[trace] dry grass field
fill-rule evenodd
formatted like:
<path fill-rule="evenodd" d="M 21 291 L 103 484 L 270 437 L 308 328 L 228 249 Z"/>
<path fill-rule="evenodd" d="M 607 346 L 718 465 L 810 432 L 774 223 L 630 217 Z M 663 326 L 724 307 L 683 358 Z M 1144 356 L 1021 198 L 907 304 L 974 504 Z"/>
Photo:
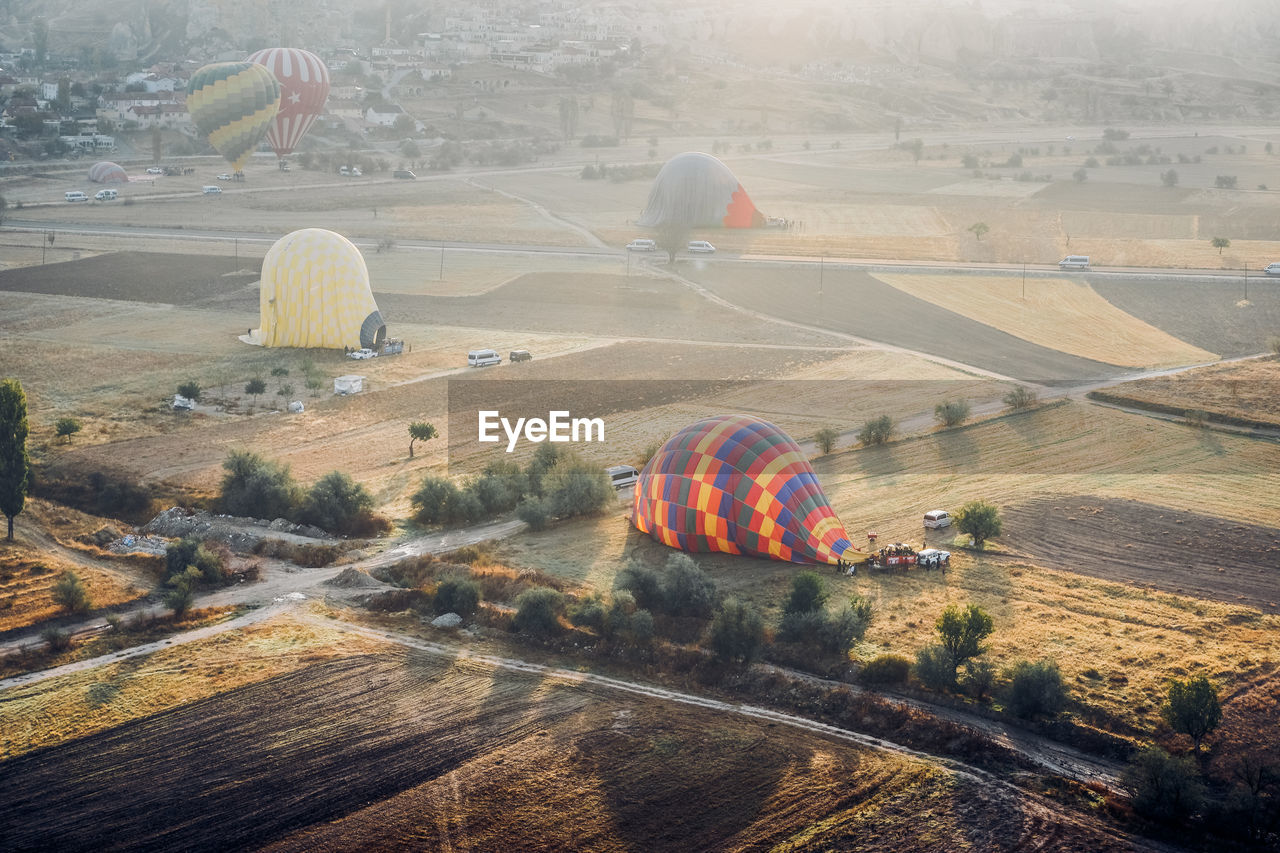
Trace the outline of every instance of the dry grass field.
<path fill-rule="evenodd" d="M 1022 297 L 1023 282 L 1015 277 L 896 274 L 878 273 L 875 277 L 911 295 L 1046 348 L 1120 366 L 1151 368 L 1209 362 L 1217 359 L 1217 355 L 1181 341 L 1121 311 L 1099 296 L 1088 283 L 1072 279 L 1035 277 L 1025 284 L 1026 297 Z"/>
<path fill-rule="evenodd" d="M 1280 426 L 1280 362 L 1264 359 L 1216 365 L 1170 376 L 1153 377 L 1119 385 L 1109 390 L 1109 394 L 1140 404 L 1151 404 L 1187 411 L 1198 411 L 1265 424 Z"/>

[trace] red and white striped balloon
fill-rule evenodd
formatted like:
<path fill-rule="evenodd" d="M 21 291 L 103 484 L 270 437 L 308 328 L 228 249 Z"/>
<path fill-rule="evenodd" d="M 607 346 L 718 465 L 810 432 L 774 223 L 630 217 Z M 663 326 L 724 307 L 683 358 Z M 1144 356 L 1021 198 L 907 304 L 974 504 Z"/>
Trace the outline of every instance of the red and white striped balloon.
<path fill-rule="evenodd" d="M 266 66 L 281 84 L 281 95 L 279 111 L 267 134 L 268 141 L 279 158 L 292 152 L 314 121 L 323 111 L 330 87 L 329 72 L 323 61 L 311 52 L 296 48 L 269 48 L 258 51 L 249 57 L 249 61 Z"/>

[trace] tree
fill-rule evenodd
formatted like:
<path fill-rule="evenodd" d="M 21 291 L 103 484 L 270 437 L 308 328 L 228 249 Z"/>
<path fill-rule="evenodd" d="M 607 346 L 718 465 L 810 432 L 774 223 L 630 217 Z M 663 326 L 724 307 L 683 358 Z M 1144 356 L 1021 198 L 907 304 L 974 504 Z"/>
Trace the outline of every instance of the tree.
<path fill-rule="evenodd" d="M 953 427 L 963 423 L 969 417 L 971 410 L 969 403 L 963 399 L 956 401 L 945 401 L 935 406 L 935 417 L 944 427 Z"/>
<path fill-rule="evenodd" d="M 266 392 L 266 384 L 264 379 L 260 378 L 253 378 L 245 385 L 244 392 L 252 397 L 255 405 L 256 403 L 256 397 Z"/>
<path fill-rule="evenodd" d="M 544 587 L 536 587 L 523 591 L 516 599 L 516 613 L 512 624 L 515 631 L 543 636 L 547 636 L 560 632 L 559 617 L 564 608 L 564 596 L 556 590 Z"/>
<path fill-rule="evenodd" d="M 619 88 L 614 91 L 611 102 L 610 114 L 613 122 L 615 136 L 624 141 L 630 136 L 634 112 L 634 100 L 631 94 L 625 89 Z"/>
<path fill-rule="evenodd" d="M 858 440 L 865 446 L 879 445 L 890 441 L 895 430 L 895 423 L 889 415 L 883 415 L 864 423 L 858 434 Z"/>
<path fill-rule="evenodd" d="M 1135 810 L 1144 815 L 1161 820 L 1169 820 L 1190 815 L 1202 804 L 1204 796 L 1204 787 L 1194 762 L 1187 757 L 1175 758 L 1156 745 L 1139 750 L 1122 776 L 1122 783 L 1133 792 L 1132 802 Z"/>
<path fill-rule="evenodd" d="M 613 587 L 615 593 L 620 590 L 629 592 L 638 607 L 653 610 L 664 605 L 663 579 L 657 571 L 639 562 L 632 561 L 625 565 L 616 575 Z"/>
<path fill-rule="evenodd" d="M 37 18 L 32 24 L 32 34 L 34 49 L 34 59 L 37 67 L 43 67 L 47 59 L 49 34 L 48 22 L 43 18 Z"/>
<path fill-rule="evenodd" d="M 198 382 L 194 380 L 186 380 L 178 385 L 176 390 L 178 394 L 193 401 L 199 400 L 203 390 Z"/>
<path fill-rule="evenodd" d="M 1160 174 L 1160 178 L 1163 185 L 1168 188 L 1173 188 L 1177 186 L 1179 179 L 1178 173 L 1175 170 L 1171 169 Z"/>
<path fill-rule="evenodd" d="M 276 366 L 271 369 L 270 374 L 273 378 L 280 378 L 287 377 L 290 372 L 288 368 L 283 366 Z"/>
<path fill-rule="evenodd" d="M 70 113 L 72 108 L 71 95 L 71 82 L 69 78 L 65 76 L 59 79 L 54 104 L 59 113 L 64 115 Z"/>
<path fill-rule="evenodd" d="M 749 605 L 734 598 L 725 601 L 713 620 L 710 630 L 709 641 L 714 654 L 721 662 L 736 663 L 746 667 L 754 659 L 764 641 L 764 623 L 759 613 Z"/>
<path fill-rule="evenodd" d="M 936 690 L 952 690 L 956 684 L 956 669 L 947 650 L 939 644 L 930 644 L 920 649 L 917 653 L 914 668 L 916 676 L 926 687 Z"/>
<path fill-rule="evenodd" d="M 1237 189 L 1238 177 L 1233 175 L 1229 176 L 1223 175 L 1215 177 L 1215 187 L 1225 189 Z"/>
<path fill-rule="evenodd" d="M 1222 711 L 1216 688 L 1205 676 L 1200 675 L 1184 680 L 1173 679 L 1169 684 L 1166 701 L 1161 708 L 1162 717 L 1172 730 L 1188 735 L 1192 739 L 1195 753 L 1199 754 L 1202 739 L 1217 727 L 1222 717 Z"/>
<path fill-rule="evenodd" d="M 913 159 L 913 163 L 918 164 L 919 160 L 922 159 L 924 146 L 922 139 L 916 138 L 904 143 L 900 143 L 901 147 L 909 151 L 912 155 Z"/>
<path fill-rule="evenodd" d="M 1020 660 L 1010 671 L 1008 692 L 1006 704 L 1010 712 L 1019 718 L 1029 719 L 1039 715 L 1054 716 L 1065 707 L 1068 698 L 1067 689 L 1056 663 L 1049 659 L 1034 663 Z"/>
<path fill-rule="evenodd" d="M 576 134 L 579 117 L 579 104 L 577 98 L 573 96 L 562 96 L 559 101 L 559 115 L 562 134 L 565 140 L 572 140 Z"/>
<path fill-rule="evenodd" d="M 823 579 L 813 571 L 802 571 L 793 577 L 791 588 L 783 609 L 786 614 L 811 612 L 823 609 L 828 596 Z"/>
<path fill-rule="evenodd" d="M 1002 531 L 1002 521 L 998 507 L 987 502 L 974 500 L 967 502 L 953 516 L 953 520 L 960 532 L 967 534 L 971 537 L 975 547 L 981 548 L 989 538 L 998 537 Z"/>
<path fill-rule="evenodd" d="M 175 617 L 180 618 L 190 610 L 195 598 L 195 590 L 200 578 L 200 574 L 194 567 L 190 567 L 181 573 L 170 578 L 169 583 L 171 588 L 165 595 L 165 604 L 172 610 Z"/>
<path fill-rule="evenodd" d="M 594 514 L 617 502 L 617 495 L 606 472 L 598 465 L 569 455 L 555 464 L 545 475 L 542 481 L 543 495 L 553 516 L 565 518 Z"/>
<path fill-rule="evenodd" d="M 1088 177 L 1088 173 L 1086 169 L 1082 167 L 1073 172 L 1072 175 L 1076 182 L 1083 183 L 1087 181 Z"/>
<path fill-rule="evenodd" d="M 1213 247 L 1218 249 L 1220 257 L 1225 248 L 1230 247 L 1231 243 L 1230 239 L 1223 237 L 1213 237 L 1210 242 Z"/>
<path fill-rule="evenodd" d="M 31 485 L 31 473 L 26 441 L 28 435 L 27 406 L 25 394 L 19 381 L 15 379 L 0 380 L 0 511 L 7 517 L 8 525 L 7 540 L 13 541 L 14 518 L 24 509 L 26 495 Z"/>
<path fill-rule="evenodd" d="M 456 577 L 449 577 L 442 580 L 437 587 L 433 603 L 436 614 L 455 613 L 465 617 L 475 613 L 481 597 L 481 589 L 479 584 L 470 578 Z"/>
<path fill-rule="evenodd" d="M 410 450 L 410 458 L 413 458 L 414 452 L 414 443 L 419 440 L 428 441 L 437 437 L 438 433 L 433 424 L 426 422 L 412 422 L 408 428 L 411 439 L 409 450 Z"/>
<path fill-rule="evenodd" d="M 1012 409 L 1019 410 L 1030 408 L 1034 406 L 1038 400 L 1038 394 L 1033 390 L 1025 386 L 1016 386 L 1010 393 L 1003 398 L 1004 403 Z"/>
<path fill-rule="evenodd" d="M 669 615 L 680 617 L 710 618 L 714 612 L 717 593 L 716 583 L 697 564 L 688 554 L 677 552 L 670 555 L 665 563 L 662 581 L 662 606 Z"/>
<path fill-rule="evenodd" d="M 0 225 L 3 225 L 5 220 L 8 206 L 8 202 L 3 195 L 0 195 Z"/>
<path fill-rule="evenodd" d="M 973 659 L 966 662 L 964 666 L 965 674 L 962 687 L 981 703 L 990 693 L 995 684 L 996 678 L 995 666 L 988 661 L 981 659 Z"/>
<path fill-rule="evenodd" d="M 666 251 L 669 257 L 669 262 L 674 262 L 676 253 L 686 248 L 691 232 L 691 227 L 687 224 L 676 222 L 666 222 L 659 226 L 656 236 L 656 241 L 660 249 Z"/>
<path fill-rule="evenodd" d="M 992 617 L 979 606 L 971 603 L 962 610 L 955 604 L 946 607 L 934 625 L 939 637 L 939 645 L 946 651 L 954 679 L 955 670 L 967 660 L 977 657 L 986 651 L 981 642 L 994 631 L 994 623 Z"/>
<path fill-rule="evenodd" d="M 330 532 L 344 535 L 356 533 L 371 514 L 374 502 L 368 491 L 344 472 L 333 471 L 320 478 L 308 492 L 303 502 L 300 516 L 302 521 Z"/>
<path fill-rule="evenodd" d="M 222 481 L 219 502 L 221 509 L 230 515 L 260 518 L 292 518 L 299 501 L 299 490 L 287 466 L 266 459 L 250 451 L 232 451 L 222 465 L 226 472 Z"/>
<path fill-rule="evenodd" d="M 66 438 L 69 443 L 70 437 L 82 430 L 83 426 L 80 420 L 73 417 L 61 417 L 55 423 L 55 429 L 56 437 L 61 438 Z"/>
<path fill-rule="evenodd" d="M 91 607 L 91 599 L 87 589 L 78 575 L 73 570 L 66 570 L 52 588 L 53 601 L 69 613 L 80 614 L 86 613 Z"/>
<path fill-rule="evenodd" d="M 815 433 L 814 440 L 821 454 L 825 455 L 831 453 L 839 437 L 839 432 L 833 428 L 827 427 L 819 430 Z"/>
<path fill-rule="evenodd" d="M 978 241 L 981 241 L 982 237 L 989 232 L 990 228 L 985 222 L 977 222 L 969 226 L 967 230 L 975 234 Z"/>

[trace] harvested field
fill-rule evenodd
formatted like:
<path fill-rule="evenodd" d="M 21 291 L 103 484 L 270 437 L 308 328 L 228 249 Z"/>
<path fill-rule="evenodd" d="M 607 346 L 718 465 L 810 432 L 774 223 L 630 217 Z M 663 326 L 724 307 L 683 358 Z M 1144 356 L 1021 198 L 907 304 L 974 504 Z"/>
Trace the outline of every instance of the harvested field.
<path fill-rule="evenodd" d="M 1280 362 L 1266 359 L 1215 365 L 1170 376 L 1158 376 L 1121 384 L 1107 389 L 1108 398 L 1131 402 L 1139 407 L 1150 406 L 1181 413 L 1188 411 L 1201 411 L 1233 422 L 1239 422 L 1280 427 Z"/>
<path fill-rule="evenodd" d="M 1012 505 L 1005 509 L 1008 534 L 1002 540 L 1002 546 L 1021 553 L 1038 565 L 1072 571 L 1112 581 L 1120 581 L 1184 595 L 1235 603 L 1275 613 L 1280 604 L 1280 528 L 1250 525 L 1146 503 L 1088 496 L 1056 495 Z"/>
<path fill-rule="evenodd" d="M 241 289 L 259 278 L 257 270 L 240 270 L 232 258 L 214 255 L 120 252 L 36 267 L 0 270 L 0 291 L 15 291 L 178 305 L 190 305 Z"/>
<path fill-rule="evenodd" d="M 797 849 L 816 849 L 858 841 L 860 849 L 881 850 L 927 847 L 1017 850 L 1049 843 L 1096 851 L 1144 849 L 1087 818 L 1053 812 L 1040 801 L 953 775 L 923 763 L 738 716 L 686 707 L 433 657 L 386 653 L 333 659 L 163 712 L 118 728 L 6 762 L 0 792 L 6 802 L 0 832 L 11 849 L 39 848 L 55 838 L 61 851 L 100 849 L 113 839 L 128 838 L 131 845 L 186 849 L 391 849 L 415 846 L 480 850 L 543 849 L 624 850 L 744 849 L 789 842 Z"/>
<path fill-rule="evenodd" d="M 862 271 L 827 264 L 820 294 L 817 269 L 811 265 L 801 268 L 779 265 L 717 263 L 698 268 L 683 264 L 680 273 L 730 301 L 768 315 L 914 349 L 1027 381 L 1100 378 L 1117 373 L 1113 366 L 1034 344 L 907 294 Z"/>
<path fill-rule="evenodd" d="M 1121 311 L 1102 299 L 1087 283 L 1065 278 L 1035 278 L 1025 283 L 1013 276 L 878 274 L 874 277 L 908 294 L 1043 347 L 1109 364 L 1147 368 L 1202 363 L 1216 360 L 1216 354 L 1185 343 L 1160 330 Z"/>

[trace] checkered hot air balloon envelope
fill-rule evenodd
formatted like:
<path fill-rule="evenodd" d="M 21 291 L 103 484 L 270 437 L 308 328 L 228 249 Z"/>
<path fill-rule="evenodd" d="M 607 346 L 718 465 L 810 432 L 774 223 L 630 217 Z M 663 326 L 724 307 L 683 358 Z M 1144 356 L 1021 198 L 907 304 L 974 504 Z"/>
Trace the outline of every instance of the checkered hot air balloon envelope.
<path fill-rule="evenodd" d="M 851 559 L 856 549 L 821 488 L 816 474 L 796 442 L 776 425 L 749 415 L 727 415 L 704 419 L 679 431 L 669 439 L 645 466 L 635 487 L 632 518 L 634 525 L 660 543 L 686 551 L 740 554 L 808 564 L 832 564 Z"/>
<path fill-rule="evenodd" d="M 385 335 L 385 326 L 372 293 L 367 268 L 360 250 L 343 236 L 329 230 L 310 228 L 293 232 L 278 240 L 267 252 L 262 267 L 260 302 L 261 328 L 250 335 L 252 342 L 271 347 L 332 348 L 374 348 Z"/>
<path fill-rule="evenodd" d="M 278 157 L 284 157 L 293 151 L 324 109 L 330 88 L 329 72 L 323 61 L 311 52 L 296 48 L 269 48 L 255 52 L 248 61 L 265 66 L 279 82 L 281 90 L 279 110 L 267 130 L 267 140 Z"/>
<path fill-rule="evenodd" d="M 241 169 L 267 131 L 279 108 L 281 86 L 265 66 L 251 62 L 222 62 L 203 66 L 193 74 L 188 85 L 187 108 L 198 130 L 205 135 L 212 146 L 237 170 Z"/>

